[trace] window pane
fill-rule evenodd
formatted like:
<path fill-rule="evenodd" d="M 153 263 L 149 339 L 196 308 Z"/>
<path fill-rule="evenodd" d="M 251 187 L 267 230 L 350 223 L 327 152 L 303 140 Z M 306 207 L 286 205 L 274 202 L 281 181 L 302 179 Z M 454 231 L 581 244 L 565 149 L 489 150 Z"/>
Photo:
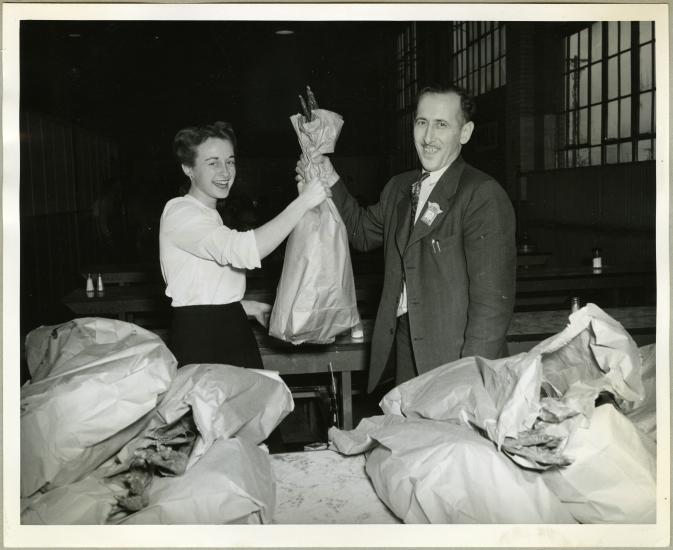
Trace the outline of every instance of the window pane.
<path fill-rule="evenodd" d="M 589 109 L 585 108 L 580 110 L 579 119 L 579 143 L 583 144 L 587 143 L 588 121 L 588 110 Z"/>
<path fill-rule="evenodd" d="M 620 146 L 620 162 L 632 162 L 632 144 L 630 140 L 629 142 L 621 143 Z"/>
<path fill-rule="evenodd" d="M 608 104 L 607 117 L 607 133 L 606 137 L 610 139 L 619 137 L 617 131 L 619 118 L 618 117 L 618 106 L 617 101 L 613 101 Z"/>
<path fill-rule="evenodd" d="M 569 50 L 568 55 L 569 59 L 573 59 L 574 57 L 578 55 L 578 34 L 574 34 L 570 36 L 569 43 Z"/>
<path fill-rule="evenodd" d="M 597 22 L 592 25 L 591 32 L 591 57 L 592 61 L 596 61 L 601 59 L 602 55 L 602 23 Z"/>
<path fill-rule="evenodd" d="M 489 63 L 492 61 L 492 36 L 493 35 L 489 34 L 486 39 L 486 62 Z"/>
<path fill-rule="evenodd" d="M 480 92 L 481 94 L 485 93 L 486 89 L 485 88 L 485 69 L 483 66 L 480 70 Z"/>
<path fill-rule="evenodd" d="M 620 51 L 622 51 L 630 48 L 631 42 L 631 23 L 627 21 L 621 21 L 620 24 Z"/>
<path fill-rule="evenodd" d="M 496 88 L 500 86 L 500 61 L 498 60 L 494 62 L 494 88 Z"/>
<path fill-rule="evenodd" d="M 498 28 L 496 28 L 494 32 L 493 38 L 494 50 L 494 58 L 498 58 L 500 55 L 500 39 L 499 37 L 500 33 Z"/>
<path fill-rule="evenodd" d="M 618 22 L 612 21 L 608 23 L 608 55 L 611 55 L 617 52 L 618 40 Z"/>
<path fill-rule="evenodd" d="M 628 52 L 620 55 L 620 95 L 629 95 L 631 92 L 631 61 L 630 63 L 631 57 L 630 52 Z"/>
<path fill-rule="evenodd" d="M 580 78 L 579 89 L 580 95 L 579 99 L 580 103 L 580 106 L 586 106 L 588 102 L 588 68 L 585 68 L 580 71 Z"/>
<path fill-rule="evenodd" d="M 608 83 L 608 99 L 612 99 L 618 96 L 618 67 L 617 63 L 619 58 L 615 57 L 608 60 L 608 73 L 607 77 Z"/>
<path fill-rule="evenodd" d="M 602 97 L 602 82 L 601 73 L 602 63 L 597 63 L 592 66 L 591 71 L 591 103 L 597 103 L 601 101 Z"/>
<path fill-rule="evenodd" d="M 601 148 L 602 147 L 598 146 L 596 147 L 592 147 L 591 150 L 591 156 L 590 161 L 591 165 L 600 165 L 601 163 Z"/>
<path fill-rule="evenodd" d="M 582 148 L 577 151 L 577 166 L 588 166 L 589 164 L 589 149 L 587 148 Z"/>
<path fill-rule="evenodd" d="M 640 94 L 639 117 L 639 134 L 648 133 L 652 132 L 652 93 Z"/>
<path fill-rule="evenodd" d="M 618 154 L 617 156 L 618 150 L 616 144 L 606 145 L 605 151 L 606 153 L 606 163 L 609 164 L 616 163 L 618 160 Z"/>
<path fill-rule="evenodd" d="M 637 151 L 639 161 L 650 160 L 654 159 L 652 140 L 647 139 L 638 141 L 638 153 Z"/>
<path fill-rule="evenodd" d="M 652 31 L 653 23 L 648 21 L 644 22 L 641 21 L 639 25 L 639 40 L 641 44 L 648 41 L 652 39 L 653 34 Z"/>
<path fill-rule="evenodd" d="M 501 28 L 501 48 L 500 46 L 501 53 L 503 56 L 506 52 L 506 25 L 502 25 Z"/>
<path fill-rule="evenodd" d="M 500 81 L 501 85 L 507 84 L 506 83 L 506 60 L 504 57 L 501 61 L 500 66 Z"/>
<path fill-rule="evenodd" d="M 620 137 L 624 138 L 631 136 L 631 97 L 620 100 Z"/>
<path fill-rule="evenodd" d="M 486 41 L 483 37 L 480 41 L 480 66 L 483 66 L 486 62 Z"/>
<path fill-rule="evenodd" d="M 568 114 L 568 143 L 571 145 L 576 144 L 576 137 L 575 118 L 576 114 L 575 111 L 570 111 Z"/>
<path fill-rule="evenodd" d="M 591 144 L 601 144 L 601 106 L 596 106 L 591 109 Z"/>
<path fill-rule="evenodd" d="M 486 67 L 485 72 L 486 79 L 485 86 L 486 91 L 493 89 L 492 82 L 492 76 L 493 68 L 492 64 L 491 64 Z"/>
<path fill-rule="evenodd" d="M 589 32 L 588 27 L 587 29 L 583 29 L 580 33 L 579 48 L 580 66 L 586 65 L 589 55 L 589 45 L 588 47 Z"/>
<path fill-rule="evenodd" d="M 640 83 L 640 90 L 648 90 L 653 87 L 652 68 L 652 44 L 649 44 L 640 48 L 640 73 L 639 77 Z"/>

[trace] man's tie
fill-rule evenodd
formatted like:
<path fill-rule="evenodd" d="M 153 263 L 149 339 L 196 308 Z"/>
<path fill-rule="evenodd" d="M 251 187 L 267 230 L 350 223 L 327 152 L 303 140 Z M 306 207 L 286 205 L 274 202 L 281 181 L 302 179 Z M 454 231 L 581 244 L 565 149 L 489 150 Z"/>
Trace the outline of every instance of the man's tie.
<path fill-rule="evenodd" d="M 430 175 L 429 172 L 423 171 L 421 175 L 418 180 L 414 182 L 411 186 L 411 220 L 410 227 L 413 228 L 415 221 L 416 212 L 418 204 L 421 186 L 422 182 Z"/>

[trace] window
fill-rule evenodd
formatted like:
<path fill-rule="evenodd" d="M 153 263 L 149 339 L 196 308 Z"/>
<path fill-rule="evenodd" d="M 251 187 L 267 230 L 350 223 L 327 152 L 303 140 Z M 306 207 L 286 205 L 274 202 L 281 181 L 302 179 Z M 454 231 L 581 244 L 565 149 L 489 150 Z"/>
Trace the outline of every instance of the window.
<path fill-rule="evenodd" d="M 467 89 L 475 96 L 483 94 L 506 84 L 506 34 L 505 25 L 500 22 L 466 21 L 452 23 L 452 40 L 453 44 L 452 65 L 452 78 L 453 82 Z"/>
<path fill-rule="evenodd" d="M 418 74 L 416 22 L 411 22 L 397 35 L 397 85 L 396 89 L 397 95 L 396 105 L 398 113 L 397 117 L 396 148 L 398 152 L 396 159 L 399 164 L 395 168 L 401 170 L 413 168 L 417 160 L 411 137 L 413 129 L 413 120 L 416 96 L 418 92 Z"/>
<path fill-rule="evenodd" d="M 655 135 L 654 93 L 654 22 L 611 21 L 594 23 L 564 39 L 564 99 L 560 141 L 561 145 L 557 157 L 557 167 L 572 167 L 629 162 L 654 159 Z"/>

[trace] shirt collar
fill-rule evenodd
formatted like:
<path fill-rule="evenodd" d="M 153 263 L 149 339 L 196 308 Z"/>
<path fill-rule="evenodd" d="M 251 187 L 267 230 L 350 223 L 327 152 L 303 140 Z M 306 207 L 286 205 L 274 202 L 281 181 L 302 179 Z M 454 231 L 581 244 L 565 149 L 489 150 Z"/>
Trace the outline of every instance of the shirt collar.
<path fill-rule="evenodd" d="M 429 172 L 429 176 L 424 180 L 423 184 L 435 184 L 442 176 L 451 165 L 449 164 L 440 169 L 435 171 Z"/>

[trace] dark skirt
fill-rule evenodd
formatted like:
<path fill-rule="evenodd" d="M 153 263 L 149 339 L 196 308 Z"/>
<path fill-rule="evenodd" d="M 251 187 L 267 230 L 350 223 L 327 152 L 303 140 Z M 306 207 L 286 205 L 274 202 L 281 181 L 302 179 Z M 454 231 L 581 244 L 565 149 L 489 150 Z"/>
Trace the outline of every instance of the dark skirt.
<path fill-rule="evenodd" d="M 241 367 L 263 369 L 263 363 L 255 337 L 244 310 L 240 302 L 228 304 L 174 307 L 170 340 L 170 348 L 178 361 L 178 367 L 193 363 L 220 363 Z"/>

